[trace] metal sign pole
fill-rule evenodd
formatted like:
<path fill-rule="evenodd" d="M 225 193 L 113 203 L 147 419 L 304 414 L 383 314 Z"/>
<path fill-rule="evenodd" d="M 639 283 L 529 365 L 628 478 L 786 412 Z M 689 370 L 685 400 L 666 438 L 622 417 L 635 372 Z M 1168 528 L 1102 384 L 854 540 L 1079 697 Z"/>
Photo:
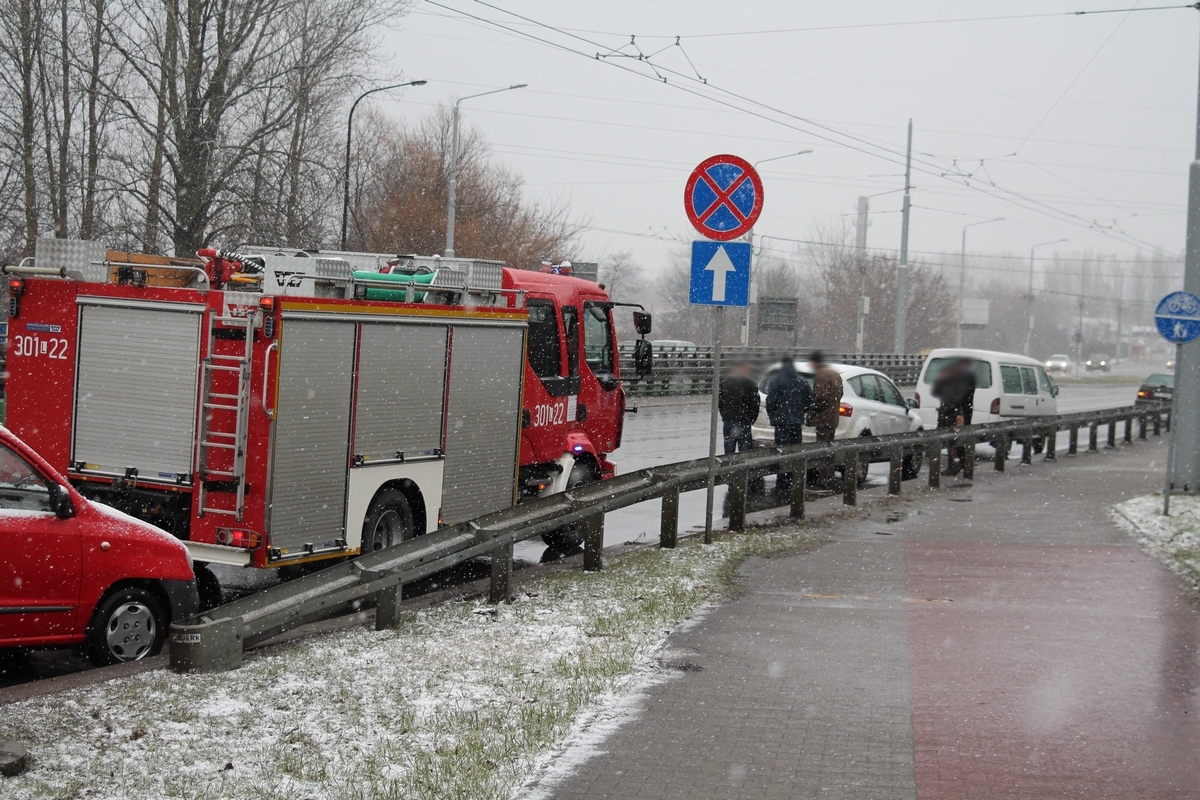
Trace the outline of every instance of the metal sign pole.
<path fill-rule="evenodd" d="M 711 544 L 712 540 L 715 486 L 716 451 L 718 435 L 720 366 L 724 321 L 724 305 L 714 306 L 713 321 L 713 361 L 711 397 L 710 434 L 708 464 L 705 531 L 704 540 L 705 544 Z"/>
<path fill-rule="evenodd" d="M 1177 390 L 1172 389 L 1172 402 L 1171 423 L 1168 438 L 1167 468 L 1163 495 L 1164 499 L 1163 516 L 1169 516 L 1170 497 L 1174 482 L 1175 448 L 1177 421 L 1175 417 L 1175 398 Z M 1182 343 L 1176 343 L 1175 347 L 1174 370 L 1173 386 L 1178 386 L 1180 381 Z"/>

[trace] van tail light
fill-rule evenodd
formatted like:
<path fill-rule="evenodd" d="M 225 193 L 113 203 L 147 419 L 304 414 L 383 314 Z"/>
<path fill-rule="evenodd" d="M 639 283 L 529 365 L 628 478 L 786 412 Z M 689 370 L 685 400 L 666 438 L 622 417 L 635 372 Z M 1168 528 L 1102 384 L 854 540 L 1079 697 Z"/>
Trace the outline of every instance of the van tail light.
<path fill-rule="evenodd" d="M 241 529 L 218 528 L 216 536 L 217 542 L 222 545 L 244 549 L 255 549 L 262 543 L 262 536 L 259 532 Z"/>
<path fill-rule="evenodd" d="M 838 413 L 840 416 L 848 418 L 852 416 L 853 412 L 853 407 L 844 401 L 839 404 Z"/>
<path fill-rule="evenodd" d="M 919 393 L 914 393 L 914 400 L 915 408 L 921 408 L 921 397 Z"/>
<path fill-rule="evenodd" d="M 992 400 L 990 407 L 990 415 L 1000 415 L 1000 398 L 996 398 Z"/>

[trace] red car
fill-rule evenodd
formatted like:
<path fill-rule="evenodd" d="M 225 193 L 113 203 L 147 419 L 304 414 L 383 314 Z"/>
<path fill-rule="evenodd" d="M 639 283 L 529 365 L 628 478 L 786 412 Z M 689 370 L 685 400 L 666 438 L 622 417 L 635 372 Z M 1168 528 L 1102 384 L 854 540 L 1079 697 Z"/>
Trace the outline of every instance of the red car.
<path fill-rule="evenodd" d="M 198 611 L 198 595 L 190 556 L 181 542 L 162 530 L 83 497 L 41 457 L 6 429 L 0 429 L 0 648 L 84 645 L 93 661 L 99 665 L 136 660 L 159 653 L 165 642 L 170 622 L 193 615 Z"/>

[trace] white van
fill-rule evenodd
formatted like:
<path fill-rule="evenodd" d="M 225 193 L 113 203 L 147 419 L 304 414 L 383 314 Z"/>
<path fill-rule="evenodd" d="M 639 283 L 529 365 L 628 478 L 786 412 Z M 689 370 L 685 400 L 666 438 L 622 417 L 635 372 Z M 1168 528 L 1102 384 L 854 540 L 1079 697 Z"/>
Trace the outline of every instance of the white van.
<path fill-rule="evenodd" d="M 967 358 L 974 366 L 976 378 L 972 423 L 977 424 L 1024 417 L 1051 416 L 1057 414 L 1058 387 L 1054 385 L 1040 362 L 1022 355 L 993 351 L 955 348 L 933 349 L 923 364 L 916 389 L 916 398 L 920 405 L 920 413 L 925 429 L 936 428 L 939 400 L 932 395 L 933 385 L 942 369 Z"/>

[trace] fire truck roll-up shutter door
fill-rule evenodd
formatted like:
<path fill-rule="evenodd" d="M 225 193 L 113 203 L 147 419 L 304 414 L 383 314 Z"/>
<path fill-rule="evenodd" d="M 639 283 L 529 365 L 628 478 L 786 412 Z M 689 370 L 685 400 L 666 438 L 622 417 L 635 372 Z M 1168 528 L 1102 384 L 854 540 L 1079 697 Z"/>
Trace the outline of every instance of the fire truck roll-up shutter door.
<path fill-rule="evenodd" d="M 190 479 L 193 467 L 202 308 L 181 307 L 177 310 L 131 306 L 81 304 L 73 461 L 90 471 L 122 475 L 136 468 L 139 481 L 180 482 Z"/>
<path fill-rule="evenodd" d="M 380 323 L 364 323 L 361 329 L 356 418 L 354 428 L 356 458 L 366 462 L 397 458 L 401 452 L 406 460 L 435 455 L 441 450 L 447 343 L 447 327 Z"/>
<path fill-rule="evenodd" d="M 456 326 L 453 333 L 442 515 L 448 525 L 512 505 L 514 493 L 522 378 L 524 366 L 524 328 L 495 328 Z"/>
<path fill-rule="evenodd" d="M 344 538 L 348 453 L 356 326 L 353 322 L 285 319 L 281 336 L 270 520 L 271 547 L 290 557 L 313 551 L 339 549 Z"/>

